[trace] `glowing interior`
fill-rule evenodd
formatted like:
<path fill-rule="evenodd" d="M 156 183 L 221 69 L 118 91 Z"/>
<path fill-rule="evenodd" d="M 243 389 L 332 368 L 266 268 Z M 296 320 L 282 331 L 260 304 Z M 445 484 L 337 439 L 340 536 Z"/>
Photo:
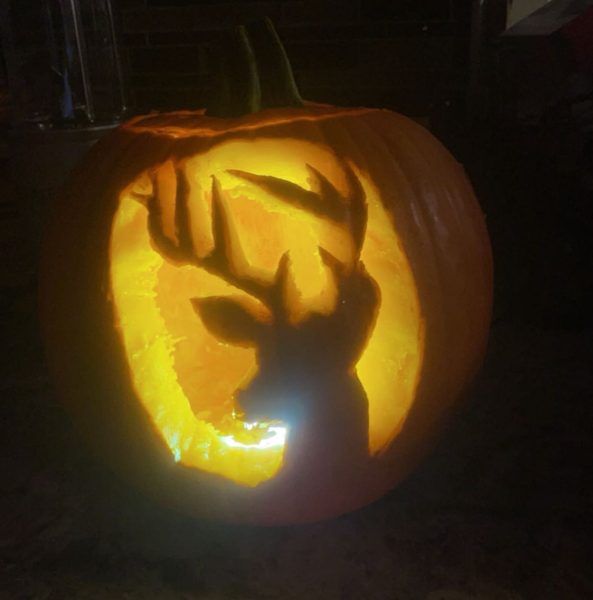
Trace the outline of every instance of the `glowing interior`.
<path fill-rule="evenodd" d="M 263 304 L 220 278 L 194 265 L 181 265 L 164 259 L 151 241 L 147 224 L 148 210 L 141 200 L 152 193 L 152 180 L 145 173 L 122 192 L 113 223 L 111 242 L 111 288 L 115 315 L 136 393 L 158 432 L 171 451 L 175 461 L 252 487 L 271 478 L 281 469 L 290 423 L 273 422 L 245 423 L 237 413 L 233 395 L 257 374 L 256 349 L 224 343 L 207 330 L 190 302 L 190 298 L 217 296 L 242 297 L 264 321 L 269 316 Z M 271 282 L 283 252 L 290 250 L 292 286 L 286 302 L 291 322 L 296 325 L 313 313 L 328 315 L 333 311 L 337 294 L 331 271 L 321 260 L 316 247 L 322 246 L 345 264 L 353 260 L 353 243 L 347 227 L 285 204 L 228 171 L 233 169 L 281 178 L 310 190 L 309 162 L 340 190 L 347 191 L 343 167 L 329 150 L 300 140 L 228 141 L 186 161 L 183 167 L 189 186 L 190 226 L 196 254 L 203 257 L 212 250 L 211 201 L 212 175 L 219 181 L 244 260 L 234 255 L 236 270 L 261 282 Z M 378 454 L 398 433 L 413 402 L 423 349 L 422 321 L 413 276 L 393 226 L 373 185 L 358 171 L 368 201 L 367 233 L 361 254 L 362 261 L 381 289 L 381 302 L 374 330 L 355 367 L 367 395 L 369 404 L 369 453 Z M 174 164 L 169 162 L 154 169 L 163 203 L 163 231 L 174 237 Z"/>

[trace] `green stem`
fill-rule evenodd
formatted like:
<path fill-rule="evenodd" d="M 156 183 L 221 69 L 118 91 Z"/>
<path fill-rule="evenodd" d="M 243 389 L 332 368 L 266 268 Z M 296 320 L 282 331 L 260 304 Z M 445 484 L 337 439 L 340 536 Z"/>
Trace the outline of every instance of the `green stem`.
<path fill-rule="evenodd" d="M 206 115 L 218 117 L 237 117 L 254 113 L 267 108 L 302 106 L 303 102 L 295 82 L 293 72 L 284 48 L 270 20 L 266 19 L 246 26 L 238 27 L 225 45 L 219 59 L 218 76 Z"/>

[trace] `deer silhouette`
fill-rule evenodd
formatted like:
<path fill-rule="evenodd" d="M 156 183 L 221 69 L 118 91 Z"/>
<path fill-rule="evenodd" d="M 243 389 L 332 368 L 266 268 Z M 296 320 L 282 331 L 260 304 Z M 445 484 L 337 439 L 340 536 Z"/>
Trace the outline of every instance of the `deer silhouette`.
<path fill-rule="evenodd" d="M 276 420 L 285 422 L 290 430 L 288 442 L 307 446 L 312 461 L 318 460 L 320 445 L 325 454 L 350 452 L 357 457 L 368 457 L 368 399 L 355 371 L 355 365 L 373 328 L 380 299 L 378 287 L 360 259 L 367 224 L 367 205 L 363 188 L 349 165 L 344 165 L 348 191 L 344 197 L 320 171 L 308 165 L 311 189 L 307 190 L 291 182 L 270 176 L 230 170 L 231 175 L 249 182 L 284 203 L 340 224 L 347 229 L 352 239 L 354 259 L 346 265 L 321 246 L 316 248 L 334 280 L 337 291 L 336 307 L 330 315 L 312 314 L 297 324 L 290 321 L 286 303 L 286 292 L 290 277 L 290 250 L 282 255 L 271 283 L 266 283 L 239 273 L 235 267 L 233 258 L 240 252 L 221 186 L 216 178 L 211 179 L 213 249 L 205 256 L 198 256 L 194 248 L 190 227 L 189 186 L 183 166 L 176 165 L 175 237 L 165 231 L 157 176 L 153 178 L 153 193 L 147 200 L 149 233 L 156 248 L 162 256 L 178 264 L 193 264 L 223 279 L 264 304 L 273 318 L 264 320 L 238 298 L 221 296 L 190 299 L 206 328 L 218 338 L 231 344 L 255 347 L 258 372 L 245 388 L 237 390 L 235 396 L 237 411 L 245 421 Z"/>

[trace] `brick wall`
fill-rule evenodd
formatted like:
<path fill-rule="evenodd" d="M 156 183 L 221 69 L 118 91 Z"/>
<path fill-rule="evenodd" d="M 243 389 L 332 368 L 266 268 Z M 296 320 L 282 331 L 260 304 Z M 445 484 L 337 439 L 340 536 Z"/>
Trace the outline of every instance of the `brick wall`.
<path fill-rule="evenodd" d="M 238 23 L 264 15 L 271 17 L 285 43 L 303 96 L 308 99 L 337 104 L 389 107 L 414 116 L 428 116 L 432 106 L 452 95 L 462 95 L 466 71 L 470 2 L 461 0 L 298 0 L 264 1 L 176 0 L 112 0 L 120 18 L 125 57 L 129 74 L 131 102 L 134 110 L 189 108 L 203 106 L 209 84 L 209 55 L 222 30 Z"/>

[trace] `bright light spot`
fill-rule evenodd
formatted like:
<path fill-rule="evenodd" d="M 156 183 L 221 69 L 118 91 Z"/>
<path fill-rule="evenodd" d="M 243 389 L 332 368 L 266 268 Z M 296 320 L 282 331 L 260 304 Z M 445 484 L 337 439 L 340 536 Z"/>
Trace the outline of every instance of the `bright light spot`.
<path fill-rule="evenodd" d="M 230 447 L 258 449 L 264 449 L 276 447 L 281 447 L 285 444 L 287 432 L 287 428 L 285 427 L 274 426 L 269 428 L 270 435 L 256 443 L 250 444 L 246 444 L 238 441 L 231 435 L 221 437 L 220 440 Z M 246 428 L 249 429 L 253 428 L 254 424 L 246 424 Z"/>

